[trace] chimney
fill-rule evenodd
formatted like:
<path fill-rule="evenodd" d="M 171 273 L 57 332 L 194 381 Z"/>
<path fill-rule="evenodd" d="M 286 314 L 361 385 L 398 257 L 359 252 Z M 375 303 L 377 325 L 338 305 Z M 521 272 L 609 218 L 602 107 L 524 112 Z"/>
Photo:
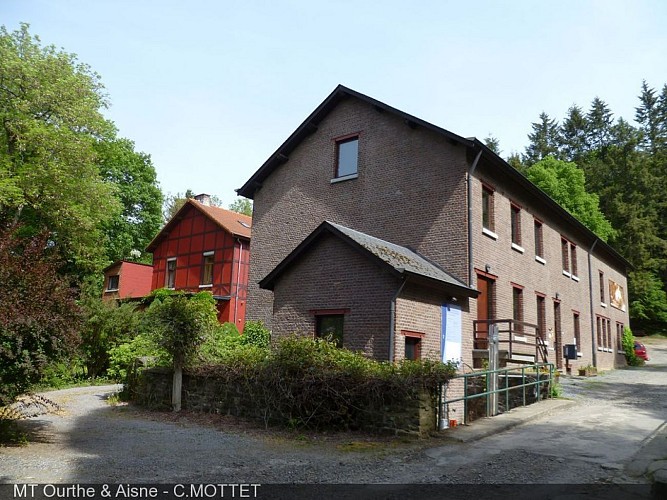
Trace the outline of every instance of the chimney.
<path fill-rule="evenodd" d="M 206 206 L 211 206 L 211 196 L 208 194 L 203 193 L 198 195 L 194 196 L 194 199 L 200 203 Z"/>

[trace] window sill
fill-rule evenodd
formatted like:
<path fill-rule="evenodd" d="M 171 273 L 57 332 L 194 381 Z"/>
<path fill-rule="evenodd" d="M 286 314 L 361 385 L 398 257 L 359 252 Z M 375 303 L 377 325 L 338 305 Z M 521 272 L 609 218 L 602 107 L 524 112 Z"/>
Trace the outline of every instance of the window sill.
<path fill-rule="evenodd" d="M 546 265 L 546 260 L 543 258 L 537 255 L 535 257 L 535 261 L 543 265 Z"/>
<path fill-rule="evenodd" d="M 213 286 L 213 284 L 203 284 L 199 285 L 199 288 L 212 288 Z"/>
<path fill-rule="evenodd" d="M 483 234 L 495 240 L 497 240 L 498 239 L 498 235 L 494 232 L 489 229 L 485 228 L 483 228 L 482 231 Z"/>
<path fill-rule="evenodd" d="M 600 305 L 601 307 L 606 308 L 607 306 L 607 304 L 603 302 L 601 302 Z"/>
<path fill-rule="evenodd" d="M 583 356 L 582 352 L 577 352 L 577 357 L 579 358 L 583 357 Z"/>
<path fill-rule="evenodd" d="M 576 275 L 572 275 L 571 277 L 573 281 L 579 282 L 580 280 L 581 279 L 577 276 Z"/>
<path fill-rule="evenodd" d="M 562 274 L 565 276 L 569 278 L 571 278 L 571 275 L 569 271 L 564 270 L 563 269 Z"/>
<path fill-rule="evenodd" d="M 512 243 L 512 249 L 522 254 L 525 252 L 525 249 L 519 245 L 515 243 Z"/>
<path fill-rule="evenodd" d="M 356 174 L 351 174 L 331 179 L 330 182 L 332 184 L 345 181 L 354 179 L 358 178 L 358 173 L 354 173 Z"/>
<path fill-rule="evenodd" d="M 115 289 L 107 289 L 106 288 L 105 293 L 115 292 L 117 292 L 120 290 L 117 288 Z"/>

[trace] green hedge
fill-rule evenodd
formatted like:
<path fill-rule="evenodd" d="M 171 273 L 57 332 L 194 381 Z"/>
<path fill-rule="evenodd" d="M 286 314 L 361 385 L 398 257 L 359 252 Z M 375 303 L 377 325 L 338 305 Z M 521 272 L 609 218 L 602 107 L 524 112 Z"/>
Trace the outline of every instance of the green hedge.
<path fill-rule="evenodd" d="M 424 390 L 429 391 L 434 398 L 438 384 L 447 382 L 455 372 L 454 365 L 427 361 L 405 361 L 397 364 L 370 360 L 361 354 L 338 348 L 334 344 L 321 339 L 311 339 L 295 336 L 279 340 L 275 351 L 249 344 L 239 344 L 236 349 L 222 351 L 217 364 L 188 368 L 185 373 L 195 376 L 218 379 L 218 387 L 226 387 L 243 396 L 248 415 L 264 418 L 266 425 L 270 422 L 295 427 L 317 429 L 342 429 L 363 427 L 367 418 L 375 417 L 385 408 L 408 407 L 417 403 Z"/>

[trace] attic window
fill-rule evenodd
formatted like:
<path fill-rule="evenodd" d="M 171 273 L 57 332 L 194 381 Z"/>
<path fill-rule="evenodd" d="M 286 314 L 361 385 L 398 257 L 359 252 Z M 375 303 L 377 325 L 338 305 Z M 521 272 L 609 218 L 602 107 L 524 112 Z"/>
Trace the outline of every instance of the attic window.
<path fill-rule="evenodd" d="M 237 220 L 238 223 L 242 225 L 242 226 L 246 228 L 250 228 L 251 226 L 247 223 L 243 221 L 239 220 Z"/>
<path fill-rule="evenodd" d="M 357 134 L 351 136 L 347 136 L 342 138 L 336 139 L 336 153 L 335 178 L 340 178 L 352 176 L 356 176 L 358 172 L 358 157 L 359 135 Z"/>

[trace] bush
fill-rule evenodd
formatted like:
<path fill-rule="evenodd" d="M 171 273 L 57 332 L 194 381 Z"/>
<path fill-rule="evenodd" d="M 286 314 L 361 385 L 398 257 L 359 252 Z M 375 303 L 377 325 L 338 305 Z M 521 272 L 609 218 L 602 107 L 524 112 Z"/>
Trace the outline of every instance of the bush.
<path fill-rule="evenodd" d="M 141 333 L 131 340 L 110 349 L 109 354 L 109 363 L 108 376 L 113 379 L 124 384 L 128 382 L 128 375 L 132 373 L 138 358 L 149 358 L 153 361 L 147 364 L 147 366 L 168 366 L 172 360 L 166 350 L 158 346 L 149 334 Z"/>
<path fill-rule="evenodd" d="M 242 342 L 247 345 L 253 345 L 262 348 L 268 348 L 270 344 L 270 332 L 261 321 L 246 321 L 242 337 Z"/>
<path fill-rule="evenodd" d="M 361 426 L 370 413 L 382 413 L 387 406 L 410 407 L 426 389 L 434 397 L 440 384 L 447 382 L 455 372 L 454 365 L 427 361 L 421 362 L 407 361 L 397 364 L 373 361 L 358 353 L 336 347 L 334 343 L 321 339 L 312 339 L 294 336 L 280 340 L 274 352 L 252 345 L 242 344 L 223 352 L 218 365 L 200 366 L 188 371 L 192 374 L 220 379 L 219 387 L 244 399 L 248 414 L 262 417 L 266 423 L 275 422 L 290 426 L 319 429 L 354 428 Z M 220 393 L 217 398 L 224 401 L 226 396 Z"/>
<path fill-rule="evenodd" d="M 634 343 L 635 339 L 630 328 L 626 326 L 623 331 L 622 344 L 628 366 L 639 366 L 643 364 L 642 360 L 636 356 L 634 348 Z"/>

